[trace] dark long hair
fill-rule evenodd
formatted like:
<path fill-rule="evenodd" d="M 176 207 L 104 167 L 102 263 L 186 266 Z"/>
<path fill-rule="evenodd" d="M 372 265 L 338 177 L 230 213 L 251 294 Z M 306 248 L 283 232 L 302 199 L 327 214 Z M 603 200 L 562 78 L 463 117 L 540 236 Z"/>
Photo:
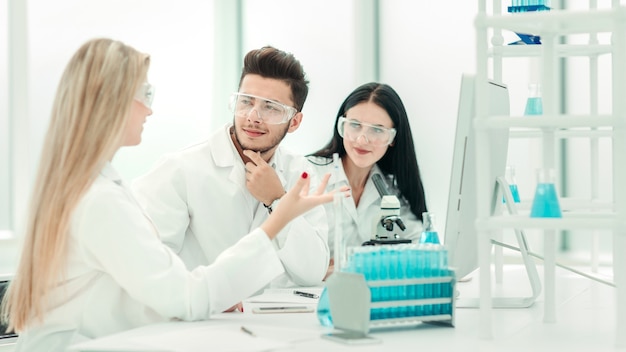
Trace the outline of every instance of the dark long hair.
<path fill-rule="evenodd" d="M 371 82 L 358 87 L 346 98 L 340 107 L 334 124 L 333 135 L 328 144 L 316 152 L 309 155 L 330 158 L 336 153 L 343 158 L 346 154 L 342 139 L 338 132 L 337 127 L 339 118 L 346 115 L 347 110 L 361 103 L 371 101 L 385 110 L 392 120 L 397 133 L 393 143 L 377 164 L 385 176 L 391 176 L 395 185 L 405 199 L 409 202 L 411 211 L 415 214 L 418 219 L 422 220 L 422 213 L 427 211 L 424 188 L 416 157 L 414 143 L 406 110 L 399 96 L 393 88 L 386 84 Z"/>

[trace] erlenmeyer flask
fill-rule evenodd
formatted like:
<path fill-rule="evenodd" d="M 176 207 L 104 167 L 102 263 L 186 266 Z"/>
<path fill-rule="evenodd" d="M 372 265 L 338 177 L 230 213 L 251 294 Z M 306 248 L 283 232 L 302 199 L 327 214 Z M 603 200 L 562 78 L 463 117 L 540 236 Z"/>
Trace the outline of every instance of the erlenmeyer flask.
<path fill-rule="evenodd" d="M 440 244 L 440 242 L 435 222 L 435 214 L 428 212 L 422 213 L 423 217 L 423 230 L 418 243 L 425 243 Z"/>
<path fill-rule="evenodd" d="M 524 115 L 542 115 L 543 113 L 541 93 L 541 86 L 537 83 L 533 83 L 529 85 L 529 92 L 525 108 Z"/>
<path fill-rule="evenodd" d="M 554 181 L 555 177 L 554 174 L 554 170 L 539 169 L 537 172 L 537 184 L 530 215 L 532 217 L 537 217 L 558 218 L 562 217 L 562 214 Z"/>

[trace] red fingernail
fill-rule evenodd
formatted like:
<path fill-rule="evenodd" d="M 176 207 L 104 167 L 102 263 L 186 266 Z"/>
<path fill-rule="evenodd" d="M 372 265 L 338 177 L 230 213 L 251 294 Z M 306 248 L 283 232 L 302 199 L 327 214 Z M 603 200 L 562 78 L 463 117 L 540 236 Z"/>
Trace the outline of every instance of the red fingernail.
<path fill-rule="evenodd" d="M 305 179 L 308 177 L 308 173 L 307 172 L 303 172 L 301 176 L 304 180 Z"/>

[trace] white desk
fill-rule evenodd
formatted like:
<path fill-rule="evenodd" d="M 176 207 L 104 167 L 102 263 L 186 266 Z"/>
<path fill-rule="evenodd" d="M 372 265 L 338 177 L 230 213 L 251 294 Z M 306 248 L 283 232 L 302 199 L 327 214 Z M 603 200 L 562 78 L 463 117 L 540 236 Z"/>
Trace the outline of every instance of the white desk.
<path fill-rule="evenodd" d="M 281 346 L 276 350 L 285 351 L 337 351 L 352 350 L 356 347 L 324 339 L 320 336 L 334 330 L 320 326 L 315 313 L 288 313 L 266 314 L 242 313 L 226 313 L 215 316 L 211 321 L 195 322 L 181 322 L 153 325 L 121 333 L 108 338 L 104 338 L 90 342 L 91 350 L 85 349 L 81 351 L 103 351 L 136 346 L 140 352 L 140 340 L 171 334 L 175 331 L 182 333 L 195 329 L 205 329 L 206 335 L 212 335 L 211 331 L 225 332 L 222 337 L 246 340 L 250 343 L 250 351 L 255 351 L 255 338 L 265 338 L 278 342 L 284 342 L 286 346 Z M 433 334 L 440 335 L 454 333 L 454 328 L 448 327 L 437 327 L 424 324 L 420 326 L 372 333 L 371 335 L 381 340 L 383 344 L 360 345 L 358 351 L 379 351 L 383 350 L 404 351 L 415 350 L 420 344 L 420 336 L 427 334 L 431 336 L 429 340 L 433 338 Z M 228 340 L 221 339 L 217 342 L 208 340 L 204 344 L 206 349 L 189 349 L 180 351 L 191 352 L 209 350 L 225 351 Z M 242 325 L 254 333 L 257 337 L 251 337 L 240 330 Z M 463 347 L 464 343 L 459 343 L 459 350 Z M 142 351 L 150 350 L 147 348 Z"/>
<path fill-rule="evenodd" d="M 567 272 L 557 268 L 558 295 L 557 302 L 559 318 L 555 324 L 543 323 L 543 296 L 534 305 L 526 309 L 493 309 L 494 340 L 482 340 L 478 338 L 479 309 L 456 309 L 455 327 L 436 326 L 424 324 L 409 328 L 374 331 L 369 334 L 381 340 L 383 344 L 356 346 L 350 346 L 324 339 L 320 336 L 332 330 L 320 325 L 314 313 L 253 314 L 248 308 L 244 313 L 226 313 L 215 316 L 209 321 L 189 323 L 180 322 L 148 326 L 91 341 L 92 346 L 98 347 L 100 351 L 110 351 L 125 344 L 137 344 L 138 339 L 151 339 L 168 338 L 179 340 L 173 333 L 178 333 L 184 338 L 186 331 L 204 328 L 208 329 L 204 342 L 201 334 L 198 340 L 205 345 L 202 351 L 225 351 L 227 342 L 211 340 L 211 330 L 227 331 L 229 336 L 255 341 L 241 331 L 239 327 L 244 326 L 260 337 L 286 343 L 286 345 L 273 351 L 372 351 L 417 351 L 425 349 L 435 351 L 562 351 L 614 351 L 614 340 L 615 328 L 614 315 L 615 289 Z M 505 266 L 505 281 L 509 283 L 523 282 L 522 286 L 510 287 L 517 293 L 529 290 L 524 279 L 525 274 L 521 266 Z M 462 294 L 472 295 L 478 292 L 478 277 L 470 282 L 457 285 Z M 189 349 L 169 349 L 176 351 L 194 352 Z"/>

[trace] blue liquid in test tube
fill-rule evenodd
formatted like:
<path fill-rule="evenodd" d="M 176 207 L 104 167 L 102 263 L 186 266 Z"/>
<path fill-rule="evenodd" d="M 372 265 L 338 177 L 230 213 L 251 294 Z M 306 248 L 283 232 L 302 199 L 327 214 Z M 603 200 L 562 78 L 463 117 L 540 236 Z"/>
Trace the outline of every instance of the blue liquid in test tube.
<path fill-rule="evenodd" d="M 414 254 L 416 257 L 416 261 L 417 265 L 416 269 L 416 278 L 422 278 L 426 277 L 426 266 L 427 268 L 426 260 L 427 256 L 423 246 L 425 246 L 420 244 L 415 251 Z M 418 284 L 415 288 L 416 299 L 425 299 L 425 288 L 426 284 Z M 416 306 L 415 311 L 416 315 L 424 315 L 424 306 Z"/>
<path fill-rule="evenodd" d="M 506 180 L 509 186 L 509 189 L 511 193 L 514 203 L 520 203 L 520 197 L 515 174 L 515 167 L 512 165 L 508 165 L 506 168 Z M 502 201 L 504 204 L 506 201 L 504 195 Z"/>
<path fill-rule="evenodd" d="M 422 248 L 423 248 L 425 257 L 424 275 L 424 277 L 429 278 L 433 276 L 433 270 L 432 265 L 433 259 L 433 245 L 429 244 L 425 244 Z M 433 284 L 424 284 L 424 298 L 428 299 L 433 298 Z M 433 304 L 428 304 L 423 306 L 423 315 L 433 315 Z"/>
<path fill-rule="evenodd" d="M 520 198 L 518 188 L 518 186 L 514 184 L 510 185 L 509 185 L 513 198 L 514 202 L 516 203 L 520 203 Z"/>

